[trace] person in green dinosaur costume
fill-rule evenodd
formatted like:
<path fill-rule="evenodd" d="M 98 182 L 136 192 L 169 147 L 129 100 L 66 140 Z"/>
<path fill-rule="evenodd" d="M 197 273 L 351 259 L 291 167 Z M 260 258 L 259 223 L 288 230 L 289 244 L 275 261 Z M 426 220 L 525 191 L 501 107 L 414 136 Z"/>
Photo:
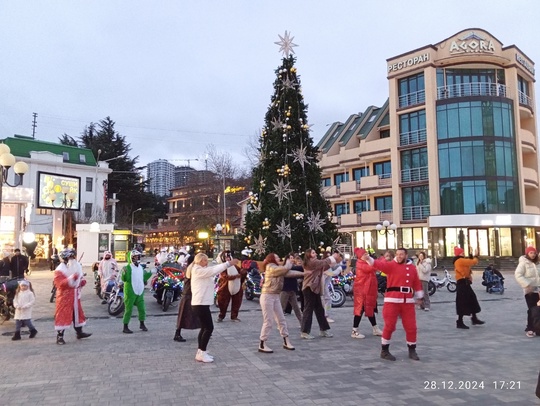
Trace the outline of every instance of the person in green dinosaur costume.
<path fill-rule="evenodd" d="M 127 260 L 128 264 L 122 270 L 121 278 L 124 283 L 124 297 L 125 309 L 123 319 L 124 328 L 122 333 L 130 334 L 134 332 L 128 328 L 129 322 L 131 318 L 133 307 L 136 306 L 138 311 L 138 316 L 140 323 L 140 329 L 143 331 L 149 331 L 145 325 L 146 313 L 144 298 L 144 287 L 153 273 L 145 270 L 140 264 L 141 252 L 134 250 L 127 254 Z"/>

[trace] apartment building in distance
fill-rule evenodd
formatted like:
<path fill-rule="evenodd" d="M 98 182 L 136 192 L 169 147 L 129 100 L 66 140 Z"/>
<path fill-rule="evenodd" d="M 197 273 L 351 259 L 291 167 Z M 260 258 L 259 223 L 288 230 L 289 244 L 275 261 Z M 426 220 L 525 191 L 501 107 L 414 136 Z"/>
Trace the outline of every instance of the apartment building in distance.
<path fill-rule="evenodd" d="M 441 258 L 453 256 L 455 246 L 463 247 L 467 255 L 477 250 L 482 257 L 518 257 L 529 244 L 538 247 L 540 242 L 540 198 L 534 62 L 516 45 L 505 46 L 486 30 L 474 28 L 464 30 L 436 44 L 423 46 L 387 60 L 388 98 L 382 107 L 370 106 L 363 112 L 351 115 L 344 123 L 334 122 L 318 144 L 325 196 L 331 201 L 339 231 L 352 237 L 354 246 L 370 246 L 378 251 L 401 246 Z M 385 221 L 397 227 L 376 228 Z"/>
<path fill-rule="evenodd" d="M 170 196 L 170 190 L 175 187 L 175 166 L 166 160 L 164 159 L 158 159 L 148 164 L 147 167 L 148 191 L 158 196 Z"/>

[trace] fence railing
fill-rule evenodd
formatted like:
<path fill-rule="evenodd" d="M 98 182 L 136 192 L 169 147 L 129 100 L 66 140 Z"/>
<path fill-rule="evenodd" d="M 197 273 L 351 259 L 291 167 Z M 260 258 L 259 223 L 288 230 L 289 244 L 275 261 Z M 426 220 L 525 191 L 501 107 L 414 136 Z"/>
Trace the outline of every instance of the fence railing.
<path fill-rule="evenodd" d="M 414 182 L 428 179 L 428 167 L 427 166 L 423 167 L 406 169 L 401 171 L 401 182 L 403 183 Z"/>
<path fill-rule="evenodd" d="M 507 91 L 506 86 L 502 84 L 481 82 L 473 82 L 469 83 L 465 83 L 443 86 L 437 88 L 437 100 L 460 97 L 477 96 L 493 96 L 506 97 Z"/>

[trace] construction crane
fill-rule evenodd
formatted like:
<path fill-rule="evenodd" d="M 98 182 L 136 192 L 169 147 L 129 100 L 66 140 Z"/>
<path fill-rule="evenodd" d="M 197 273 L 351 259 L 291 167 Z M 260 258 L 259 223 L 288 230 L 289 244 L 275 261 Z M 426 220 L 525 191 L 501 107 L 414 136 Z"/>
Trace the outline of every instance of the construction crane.
<path fill-rule="evenodd" d="M 197 158 L 191 158 L 189 159 L 170 159 L 167 161 L 181 161 L 186 162 L 188 163 L 188 167 L 190 167 L 190 162 L 193 161 L 199 161 L 199 159 Z"/>

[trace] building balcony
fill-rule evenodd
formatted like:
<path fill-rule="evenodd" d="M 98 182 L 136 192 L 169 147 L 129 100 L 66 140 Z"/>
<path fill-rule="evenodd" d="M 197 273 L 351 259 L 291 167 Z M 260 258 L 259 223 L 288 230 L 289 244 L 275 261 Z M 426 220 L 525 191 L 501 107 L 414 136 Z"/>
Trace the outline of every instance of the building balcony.
<path fill-rule="evenodd" d="M 374 175 L 370 176 L 362 177 L 359 191 L 362 193 L 367 193 L 367 191 L 371 189 L 374 192 L 380 192 L 380 188 L 387 188 L 391 189 L 392 183 L 391 174 L 384 174 L 380 175 Z"/>
<path fill-rule="evenodd" d="M 339 222 L 338 224 L 343 227 L 346 226 L 353 226 L 360 225 L 361 223 L 361 215 L 356 213 L 352 213 L 354 214 L 342 214 L 342 215 L 337 218 L 339 218 Z"/>
<path fill-rule="evenodd" d="M 523 167 L 521 171 L 522 176 L 525 187 L 528 188 L 538 189 L 539 188 L 538 173 L 535 169 L 527 167 Z"/>
<path fill-rule="evenodd" d="M 522 127 L 519 131 L 521 142 L 523 152 L 532 153 L 536 153 L 536 147 L 537 143 L 534 134 L 530 131 L 523 128 Z"/>
<path fill-rule="evenodd" d="M 507 90 L 506 86 L 502 84 L 481 82 L 472 82 L 470 83 L 465 83 L 443 86 L 437 88 L 437 100 L 443 100 L 453 98 L 469 97 L 474 96 L 482 96 L 507 97 Z"/>
<path fill-rule="evenodd" d="M 403 133 L 400 134 L 400 146 L 405 146 L 418 144 L 426 142 L 427 138 L 427 133 L 426 129 L 422 129 Z"/>
<path fill-rule="evenodd" d="M 372 210 L 370 211 L 364 211 L 361 213 L 361 217 L 360 224 L 377 224 L 385 220 L 393 222 L 393 214 L 392 210 Z"/>
<path fill-rule="evenodd" d="M 401 182 L 404 183 L 416 182 L 421 181 L 428 180 L 429 175 L 427 166 L 423 167 L 406 169 L 401 171 Z"/>
<path fill-rule="evenodd" d="M 527 106 L 531 108 L 531 109 L 535 107 L 534 106 L 532 98 L 523 92 L 518 90 L 518 96 L 519 104 Z"/>
<path fill-rule="evenodd" d="M 334 186 L 330 186 L 322 188 L 322 194 L 327 198 L 338 197 L 339 195 L 339 186 L 333 185 Z"/>
<path fill-rule="evenodd" d="M 430 205 L 424 205 L 422 206 L 410 206 L 402 208 L 402 221 L 425 220 L 430 214 Z"/>
<path fill-rule="evenodd" d="M 356 193 L 360 191 L 360 181 L 358 181 L 354 180 L 354 181 L 341 182 L 339 186 L 339 192 L 340 194 L 351 193 Z"/>
<path fill-rule="evenodd" d="M 421 90 L 419 91 L 410 93 L 402 95 L 400 95 L 398 99 L 399 107 L 399 108 L 403 108 L 420 104 L 425 103 L 425 90 Z"/>

